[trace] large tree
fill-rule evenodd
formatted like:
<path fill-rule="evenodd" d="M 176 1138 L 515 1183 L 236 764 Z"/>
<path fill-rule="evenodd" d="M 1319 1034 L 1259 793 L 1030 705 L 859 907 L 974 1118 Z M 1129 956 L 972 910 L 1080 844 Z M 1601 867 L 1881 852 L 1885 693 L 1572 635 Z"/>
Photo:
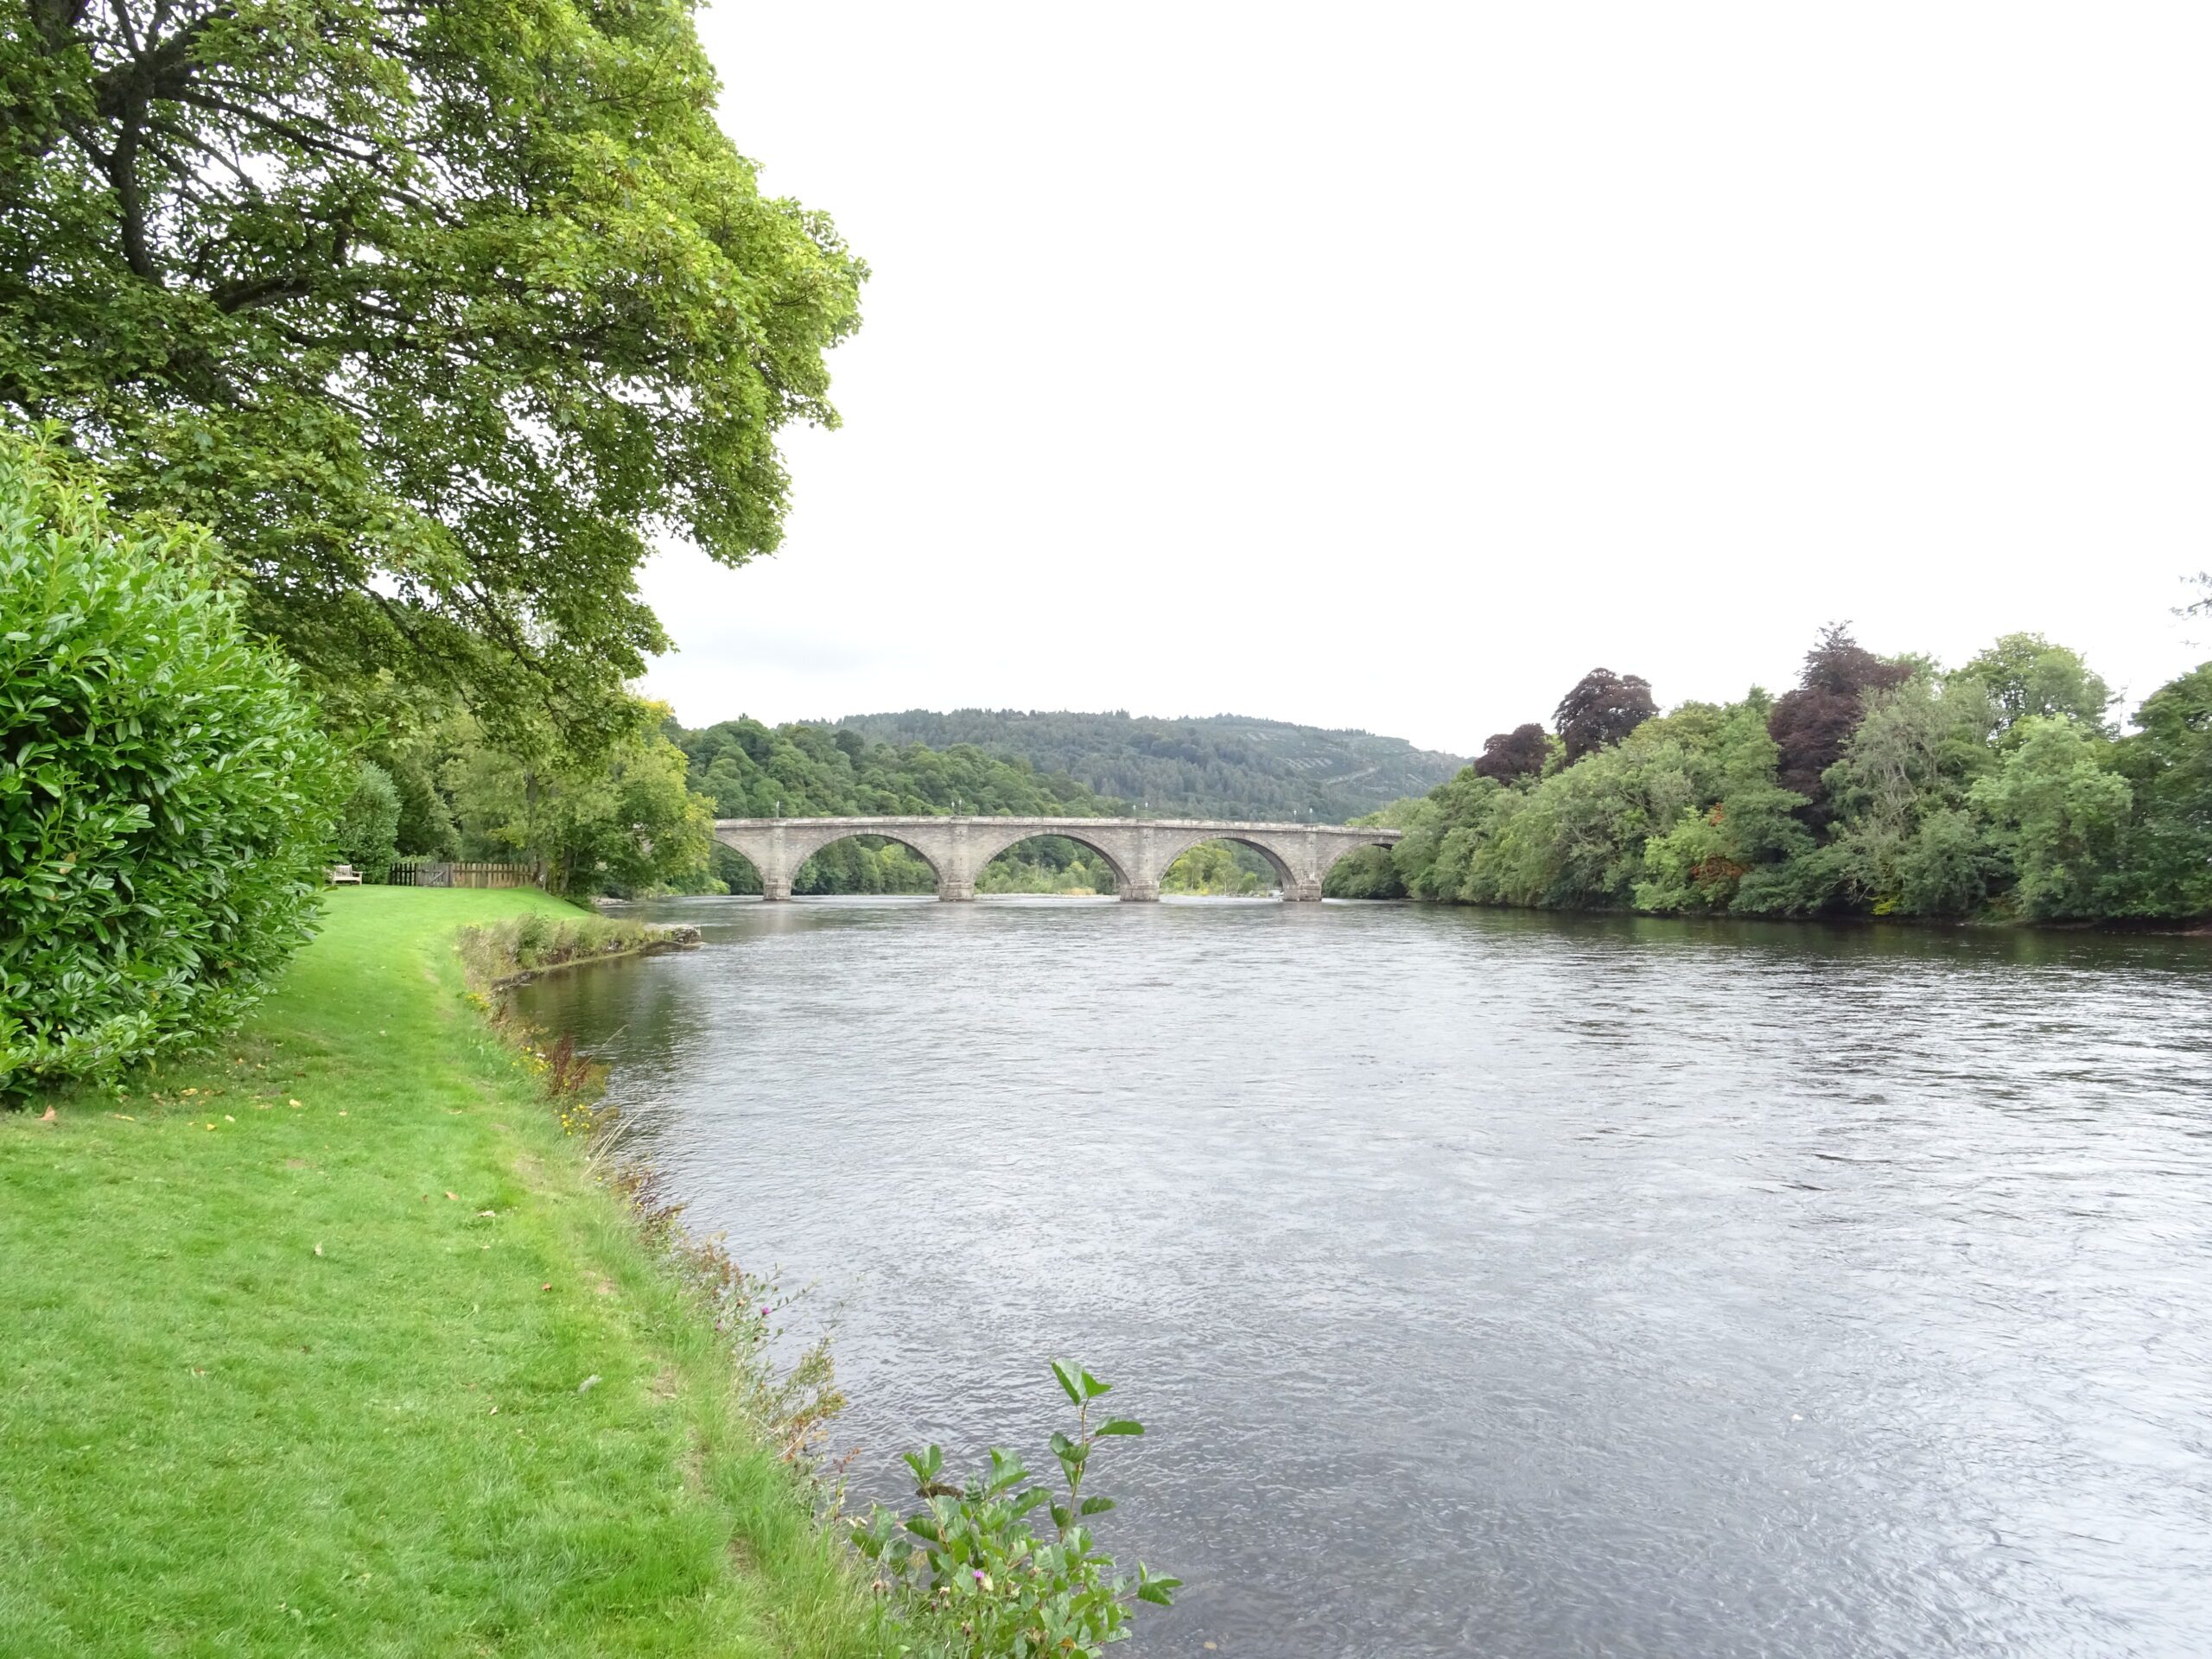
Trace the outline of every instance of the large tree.
<path fill-rule="evenodd" d="M 711 114 L 716 84 L 680 0 L 1 0 L 0 416 L 60 422 L 130 508 L 155 506 L 214 525 L 251 577 L 251 619 L 305 665 L 327 699 L 365 696 L 385 669 L 402 684 L 466 693 L 495 725 L 506 709 L 565 728 L 625 717 L 613 688 L 665 639 L 633 582 L 652 535 L 679 533 L 729 564 L 775 546 L 787 494 L 774 435 L 793 420 L 833 423 L 823 352 L 855 326 L 862 270 L 823 216 L 766 196 Z"/>
<path fill-rule="evenodd" d="M 1767 724 L 1779 751 L 1778 785 L 1806 798 L 1808 822 L 1824 826 L 1830 816 L 1823 774 L 1838 760 L 1863 716 L 1868 694 L 1902 684 L 1912 673 L 1911 664 L 1884 659 L 1859 645 L 1845 623 L 1826 627 L 1805 658 L 1800 684 L 1776 701 Z"/>
<path fill-rule="evenodd" d="M 1550 741 L 1541 727 L 1531 721 L 1506 733 L 1494 734 L 1485 741 L 1482 754 L 1471 764 L 1474 774 L 1509 784 L 1519 779 L 1540 775 L 1551 753 Z"/>
<path fill-rule="evenodd" d="M 2079 652 L 2052 644 L 2037 633 L 2018 632 L 2004 636 L 1965 664 L 1960 675 L 1977 680 L 1986 690 L 1996 729 L 2007 733 L 2025 719 L 2040 716 L 2070 718 L 2101 733 L 2111 733 L 2105 714 L 2115 699 L 2105 682 L 2089 669 Z"/>
<path fill-rule="evenodd" d="M 1594 668 L 1564 696 L 1554 712 L 1555 727 L 1564 746 L 1564 760 L 1569 765 L 1604 747 L 1618 742 L 1656 712 L 1649 683 L 1638 675 L 1618 676 L 1605 667 Z"/>

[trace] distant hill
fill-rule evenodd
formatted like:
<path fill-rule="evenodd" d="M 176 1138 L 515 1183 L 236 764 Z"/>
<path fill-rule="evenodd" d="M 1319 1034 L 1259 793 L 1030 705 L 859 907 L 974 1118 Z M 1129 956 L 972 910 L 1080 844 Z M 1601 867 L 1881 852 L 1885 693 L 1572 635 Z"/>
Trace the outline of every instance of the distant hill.
<path fill-rule="evenodd" d="M 990 753 L 1027 760 L 1039 772 L 1065 773 L 1098 794 L 1125 800 L 1134 810 L 1147 802 L 1154 816 L 1288 820 L 1308 815 L 1325 823 L 1360 817 L 1400 797 L 1424 795 L 1466 764 L 1458 756 L 1417 749 L 1403 740 L 1235 715 L 1186 719 L 1135 718 L 1125 714 L 962 709 L 946 715 L 921 710 L 851 716 L 832 723 L 880 742 L 924 744 L 935 750 L 967 743 Z"/>

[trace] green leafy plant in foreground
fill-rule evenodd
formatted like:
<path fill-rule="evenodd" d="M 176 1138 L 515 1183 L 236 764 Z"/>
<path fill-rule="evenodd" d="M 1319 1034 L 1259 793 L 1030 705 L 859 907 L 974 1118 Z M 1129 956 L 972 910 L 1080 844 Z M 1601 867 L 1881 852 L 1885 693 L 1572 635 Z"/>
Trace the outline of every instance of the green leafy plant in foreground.
<path fill-rule="evenodd" d="M 0 1104 L 19 1103 L 34 1087 L 112 1081 L 127 1065 L 170 1058 L 203 1045 L 248 1008 L 314 927 L 333 822 L 353 772 L 321 733 L 294 670 L 248 632 L 220 550 L 204 529 L 111 512 L 101 482 L 48 440 L 0 435 Z"/>
<path fill-rule="evenodd" d="M 1052 1370 L 1077 1411 L 1077 1433 L 1053 1433 L 1051 1443 L 1066 1490 L 1036 1484 L 1018 1455 L 994 1446 L 988 1467 L 957 1487 L 942 1479 L 943 1453 L 938 1446 L 906 1456 L 925 1506 L 902 1520 L 880 1503 L 853 1527 L 854 1542 L 879 1571 L 879 1584 L 892 1598 L 892 1611 L 911 1637 L 902 1650 L 912 1654 L 999 1656 L 1096 1655 L 1107 1644 L 1127 1638 L 1134 1601 L 1167 1605 L 1181 1581 L 1139 1567 L 1135 1581 L 1116 1574 L 1114 1560 L 1098 1550 L 1084 1522 L 1115 1507 L 1113 1499 L 1084 1491 L 1090 1460 L 1102 1439 L 1142 1435 L 1143 1425 L 1130 1418 L 1111 1418 L 1092 1427 L 1090 1408 L 1111 1387 L 1079 1365 L 1055 1359 Z M 1052 1529 L 1039 1536 L 1030 1518 L 1043 1509 Z"/>

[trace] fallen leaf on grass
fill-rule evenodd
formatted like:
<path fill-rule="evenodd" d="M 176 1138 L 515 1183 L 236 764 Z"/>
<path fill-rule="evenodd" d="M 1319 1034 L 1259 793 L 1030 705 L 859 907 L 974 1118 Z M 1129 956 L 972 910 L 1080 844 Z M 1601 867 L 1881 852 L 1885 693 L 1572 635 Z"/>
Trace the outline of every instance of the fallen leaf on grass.
<path fill-rule="evenodd" d="M 458 1194 L 449 1190 L 445 1192 L 446 1198 L 449 1200 L 457 1200 Z"/>
<path fill-rule="evenodd" d="M 57 1114 L 55 1109 L 50 1105 L 38 1121 L 43 1122 L 53 1122 L 57 1121 Z"/>
<path fill-rule="evenodd" d="M 318 1242 L 313 1246 L 314 1255 L 318 1257 L 321 1257 L 325 1255 L 321 1243 Z"/>
<path fill-rule="evenodd" d="M 575 1392 L 582 1394 L 588 1391 L 601 1382 L 601 1377 L 596 1373 L 587 1376 L 579 1385 Z"/>

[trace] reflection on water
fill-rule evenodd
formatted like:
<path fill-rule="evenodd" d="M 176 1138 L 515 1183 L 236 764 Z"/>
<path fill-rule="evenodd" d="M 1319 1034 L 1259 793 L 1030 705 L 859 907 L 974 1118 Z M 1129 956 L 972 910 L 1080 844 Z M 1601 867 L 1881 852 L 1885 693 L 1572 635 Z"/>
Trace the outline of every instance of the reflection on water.
<path fill-rule="evenodd" d="M 2202 941 L 1664 922 L 1347 905 L 683 901 L 638 909 L 702 924 L 702 950 L 551 978 L 531 990 L 531 1012 L 609 1057 L 646 1149 L 745 1261 L 813 1284 L 855 1405 L 842 1425 L 861 1491 L 896 1492 L 895 1452 L 930 1438 L 963 1456 L 996 1439 L 1037 1449 L 1058 1418 L 1046 1354 L 1084 1357 L 1154 1430 L 1104 1466 L 1111 1544 L 1191 1581 L 1176 1610 L 1149 1612 L 1135 1652 L 1240 1655 L 2200 1656 L 2212 1650 L 2212 950 Z"/>

